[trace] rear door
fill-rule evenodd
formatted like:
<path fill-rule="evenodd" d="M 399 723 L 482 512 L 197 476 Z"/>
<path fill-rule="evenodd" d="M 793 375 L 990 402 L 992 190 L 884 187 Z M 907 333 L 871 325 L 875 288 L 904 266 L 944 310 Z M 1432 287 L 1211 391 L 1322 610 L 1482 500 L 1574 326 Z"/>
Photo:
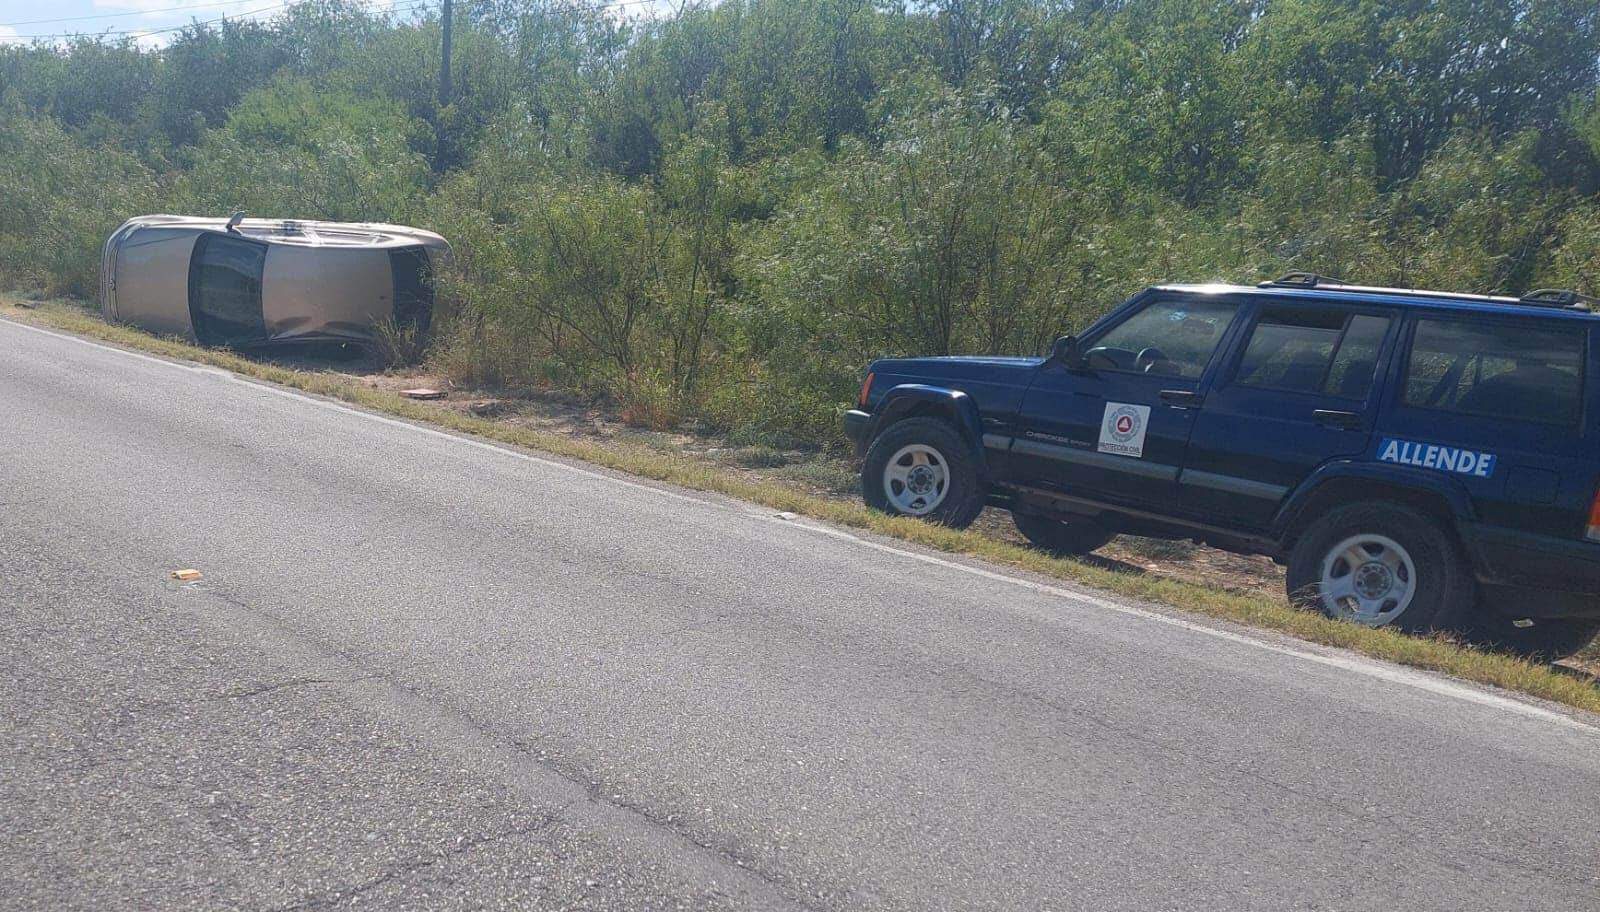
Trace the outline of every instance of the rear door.
<path fill-rule="evenodd" d="M 1366 449 L 1375 424 L 1374 382 L 1398 335 L 1396 313 L 1382 308 L 1266 302 L 1255 308 L 1247 328 L 1198 412 L 1179 484 L 1179 500 L 1185 512 L 1215 524 L 1255 529 L 1266 528 L 1286 494 L 1320 464 L 1339 457 L 1359 457 Z"/>
<path fill-rule="evenodd" d="M 1076 369 L 1053 361 L 1043 366 L 1024 398 L 1019 415 L 1019 434 L 1010 452 L 1019 481 L 1105 502 L 1170 512 L 1176 493 L 1176 481 L 1207 371 L 1231 330 L 1240 307 L 1238 302 L 1215 296 L 1157 292 L 1105 327 L 1096 327 L 1082 340 L 1086 364 Z"/>

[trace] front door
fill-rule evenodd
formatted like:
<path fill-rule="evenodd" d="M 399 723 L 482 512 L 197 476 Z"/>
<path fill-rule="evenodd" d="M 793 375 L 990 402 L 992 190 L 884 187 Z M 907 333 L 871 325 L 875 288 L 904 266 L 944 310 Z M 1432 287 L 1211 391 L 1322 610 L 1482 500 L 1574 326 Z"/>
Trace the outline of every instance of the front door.
<path fill-rule="evenodd" d="M 1105 328 L 1096 327 L 1083 341 L 1084 364 L 1074 367 L 1052 361 L 1044 367 L 1022 401 L 1019 432 L 1011 452 L 1020 482 L 1105 502 L 1170 511 L 1177 494 L 1177 480 L 1207 369 L 1228 333 L 1239 308 L 1233 301 L 1207 296 L 1158 293 Z"/>
<path fill-rule="evenodd" d="M 1359 456 L 1366 448 L 1373 425 L 1372 393 L 1376 370 L 1384 364 L 1395 333 L 1393 314 L 1384 310 L 1284 303 L 1263 305 L 1255 315 L 1236 356 L 1224 365 L 1196 417 L 1180 482 L 1179 501 L 1184 512 L 1208 524 L 1258 529 L 1267 527 L 1286 495 L 1319 465 L 1333 458 Z"/>

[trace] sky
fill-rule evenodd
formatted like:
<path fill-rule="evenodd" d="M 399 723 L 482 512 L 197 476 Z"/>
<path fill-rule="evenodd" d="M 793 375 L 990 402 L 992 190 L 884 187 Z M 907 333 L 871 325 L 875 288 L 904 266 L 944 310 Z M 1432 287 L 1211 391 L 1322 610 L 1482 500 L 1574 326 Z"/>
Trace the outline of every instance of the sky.
<path fill-rule="evenodd" d="M 56 37 L 69 32 L 96 34 L 103 32 L 128 33 L 146 47 L 160 46 L 170 39 L 173 30 L 196 20 L 207 21 L 223 17 L 265 19 L 281 14 L 286 0 L 0 0 L 0 41 L 15 42 L 33 36 Z M 372 5 L 377 8 L 414 5 L 418 0 L 376 0 Z"/>
<path fill-rule="evenodd" d="M 191 22 L 231 18 L 269 19 L 281 13 L 288 0 L 0 0 L 0 42 L 25 42 L 32 36 L 43 36 L 52 41 L 67 33 L 96 34 L 109 31 L 129 35 L 146 47 L 158 47 L 168 42 L 175 30 Z M 629 15 L 654 6 L 669 12 L 672 0 L 610 0 L 620 9 L 625 6 Z M 368 0 L 374 9 L 411 9 L 422 5 L 437 6 L 438 0 Z M 608 0 L 590 0 L 596 6 Z"/>

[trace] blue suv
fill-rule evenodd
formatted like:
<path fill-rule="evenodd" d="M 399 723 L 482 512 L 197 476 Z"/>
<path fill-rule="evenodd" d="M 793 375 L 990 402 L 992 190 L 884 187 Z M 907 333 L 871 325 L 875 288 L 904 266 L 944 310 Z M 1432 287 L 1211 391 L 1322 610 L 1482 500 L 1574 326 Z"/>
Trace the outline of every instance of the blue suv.
<path fill-rule="evenodd" d="M 845 429 L 863 455 L 862 491 L 869 506 L 964 528 L 988 505 L 1006 508 L 1027 540 L 1056 554 L 1086 554 L 1119 533 L 1195 540 L 1232 551 L 1270 555 L 1284 565 L 1292 601 L 1356 623 L 1409 630 L 1450 629 L 1526 654 L 1555 659 L 1580 649 L 1600 628 L 1600 317 L 1590 311 L 1600 301 L 1567 291 L 1541 291 L 1519 298 L 1344 285 L 1315 275 L 1296 274 L 1257 286 L 1161 286 L 1144 289 L 1076 337 L 1059 338 L 1048 357 L 950 357 L 883 359 L 871 363 Z"/>

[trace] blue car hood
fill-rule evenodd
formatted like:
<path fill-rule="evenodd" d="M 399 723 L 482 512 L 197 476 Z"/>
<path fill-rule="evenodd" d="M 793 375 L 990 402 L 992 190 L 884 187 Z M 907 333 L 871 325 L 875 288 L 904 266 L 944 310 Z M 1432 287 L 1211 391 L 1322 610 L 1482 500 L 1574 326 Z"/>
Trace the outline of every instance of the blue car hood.
<path fill-rule="evenodd" d="M 1016 383 L 1035 372 L 1045 359 L 1036 357 L 986 356 L 897 358 L 881 359 L 872 363 L 870 370 L 877 373 L 936 383 L 940 380 L 953 379 Z"/>

